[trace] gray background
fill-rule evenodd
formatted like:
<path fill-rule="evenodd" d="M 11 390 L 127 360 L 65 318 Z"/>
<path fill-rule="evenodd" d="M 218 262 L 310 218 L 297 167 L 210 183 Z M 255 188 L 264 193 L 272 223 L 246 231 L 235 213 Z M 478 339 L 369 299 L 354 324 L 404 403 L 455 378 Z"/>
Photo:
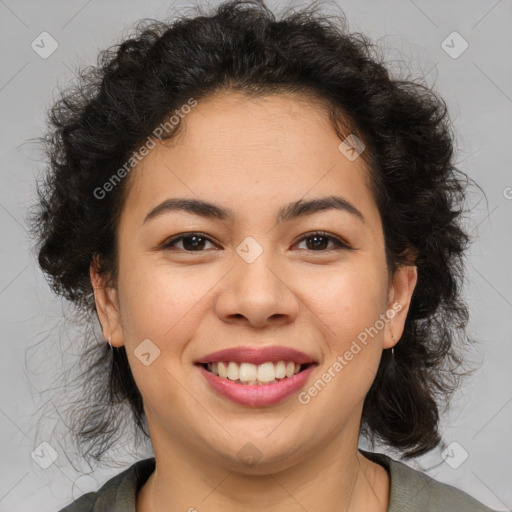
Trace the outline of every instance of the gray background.
<path fill-rule="evenodd" d="M 410 464 L 424 468 L 437 479 L 459 487 L 495 509 L 503 511 L 512 509 L 512 391 L 510 365 L 512 358 L 512 274 L 510 270 L 512 203 L 511 143 L 512 139 L 512 68 L 510 56 L 512 45 L 512 4 L 510 0 L 453 1 L 395 0 L 390 2 L 338 0 L 350 20 L 350 28 L 367 34 L 386 48 L 390 59 L 405 58 L 414 76 L 424 75 L 447 101 L 456 130 L 459 167 L 477 181 L 486 192 L 487 202 L 476 188 L 470 198 L 473 209 L 469 221 L 473 235 L 478 237 L 468 255 L 465 293 L 471 312 L 470 332 L 480 343 L 469 358 L 482 366 L 455 397 L 453 412 L 443 417 L 443 436 L 446 443 L 458 442 L 450 460 L 458 462 L 464 449 L 469 457 L 455 469 L 444 460 L 439 449 Z M 188 3 L 157 0 L 104 1 L 94 0 L 55 1 L 0 0 L 0 38 L 1 42 L 0 91 L 1 124 L 0 219 L 2 238 L 0 262 L 1 367 L 0 448 L 2 464 L 0 478 L 0 512 L 55 511 L 88 490 L 96 490 L 102 483 L 135 460 L 150 455 L 150 447 L 133 448 L 127 440 L 125 451 L 117 453 L 120 467 L 101 468 L 91 475 L 81 475 L 67 462 L 74 454 L 58 451 L 57 460 L 45 470 L 35 463 L 30 454 L 43 440 L 52 444 L 52 433 L 62 426 L 58 414 L 48 418 L 49 428 L 43 436 L 36 428 L 41 397 L 67 362 L 60 355 L 62 340 L 79 336 L 79 330 L 69 332 L 63 319 L 66 305 L 52 295 L 35 262 L 25 228 L 26 209 L 34 200 L 34 181 L 43 168 L 36 145 L 29 141 L 42 134 L 46 110 L 56 95 L 57 85 L 66 85 L 78 65 L 94 64 L 98 50 L 117 42 L 135 21 L 143 17 L 162 18 Z M 43 30 L 50 33 L 60 46 L 51 56 L 44 60 L 30 46 Z M 455 30 L 470 44 L 457 59 L 448 55 L 440 44 Z M 461 49 L 460 42 L 448 40 L 453 52 Z M 284 2 L 269 1 L 270 8 L 280 10 Z M 335 2 L 324 8 L 336 13 Z"/>

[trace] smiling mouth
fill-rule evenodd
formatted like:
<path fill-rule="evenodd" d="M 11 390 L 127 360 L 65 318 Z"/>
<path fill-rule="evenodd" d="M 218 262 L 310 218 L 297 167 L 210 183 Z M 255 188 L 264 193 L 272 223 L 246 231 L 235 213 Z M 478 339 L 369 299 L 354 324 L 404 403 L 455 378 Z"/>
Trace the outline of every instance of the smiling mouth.
<path fill-rule="evenodd" d="M 214 375 L 219 377 L 239 384 L 252 385 L 269 385 L 291 378 L 307 368 L 313 364 L 301 364 L 290 361 L 279 361 L 273 362 L 269 361 L 258 365 L 246 362 L 240 363 L 229 361 L 224 362 L 214 362 L 201 364 L 201 366 Z"/>

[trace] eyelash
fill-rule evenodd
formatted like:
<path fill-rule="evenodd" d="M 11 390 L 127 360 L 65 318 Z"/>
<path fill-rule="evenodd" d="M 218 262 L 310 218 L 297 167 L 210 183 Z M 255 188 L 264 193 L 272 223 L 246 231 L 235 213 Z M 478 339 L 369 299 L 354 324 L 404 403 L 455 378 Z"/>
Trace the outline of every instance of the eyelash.
<path fill-rule="evenodd" d="M 334 250 L 341 250 L 339 249 L 351 250 L 350 246 L 339 239 L 328 233 L 323 231 L 314 231 L 303 236 L 297 243 L 299 243 L 310 238 L 317 237 L 327 238 L 338 246 L 336 248 L 317 250 L 310 250 L 310 252 L 328 252 Z M 173 245 L 177 242 L 184 239 L 195 237 L 201 238 L 213 243 L 204 233 L 198 232 L 191 232 L 175 236 L 165 242 L 162 247 L 163 250 L 173 250 Z M 193 251 L 188 251 L 184 249 L 178 249 L 188 253 L 203 252 L 205 250 Z"/>

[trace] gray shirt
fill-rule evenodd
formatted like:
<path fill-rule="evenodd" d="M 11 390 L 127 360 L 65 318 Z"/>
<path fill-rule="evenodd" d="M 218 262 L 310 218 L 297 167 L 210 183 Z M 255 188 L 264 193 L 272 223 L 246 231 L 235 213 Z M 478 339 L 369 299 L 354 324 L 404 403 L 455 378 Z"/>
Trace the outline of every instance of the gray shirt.
<path fill-rule="evenodd" d="M 389 472 L 391 485 L 390 500 L 387 512 L 493 512 L 491 509 L 478 502 L 467 494 L 451 486 L 438 482 L 427 475 L 415 470 L 400 462 L 396 461 L 385 455 L 361 451 L 365 457 L 383 466 Z M 155 468 L 155 458 L 149 458 L 137 462 L 121 473 L 107 481 L 98 491 L 85 494 L 59 512 L 136 512 L 136 500 L 137 492 L 148 479 Z"/>

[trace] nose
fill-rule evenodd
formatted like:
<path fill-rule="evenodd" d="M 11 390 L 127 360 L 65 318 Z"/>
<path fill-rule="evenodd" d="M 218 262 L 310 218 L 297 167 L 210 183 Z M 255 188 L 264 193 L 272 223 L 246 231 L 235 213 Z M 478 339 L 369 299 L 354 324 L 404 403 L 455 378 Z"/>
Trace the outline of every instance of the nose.
<path fill-rule="evenodd" d="M 224 280 L 215 304 L 216 314 L 226 323 L 243 323 L 256 328 L 261 328 L 267 326 L 285 325 L 294 321 L 299 313 L 300 302 L 293 290 L 293 282 L 288 276 L 279 271 L 278 264 L 269 256 L 268 251 L 264 251 L 256 260 L 249 263 L 236 254 L 234 258 L 234 267 Z"/>

